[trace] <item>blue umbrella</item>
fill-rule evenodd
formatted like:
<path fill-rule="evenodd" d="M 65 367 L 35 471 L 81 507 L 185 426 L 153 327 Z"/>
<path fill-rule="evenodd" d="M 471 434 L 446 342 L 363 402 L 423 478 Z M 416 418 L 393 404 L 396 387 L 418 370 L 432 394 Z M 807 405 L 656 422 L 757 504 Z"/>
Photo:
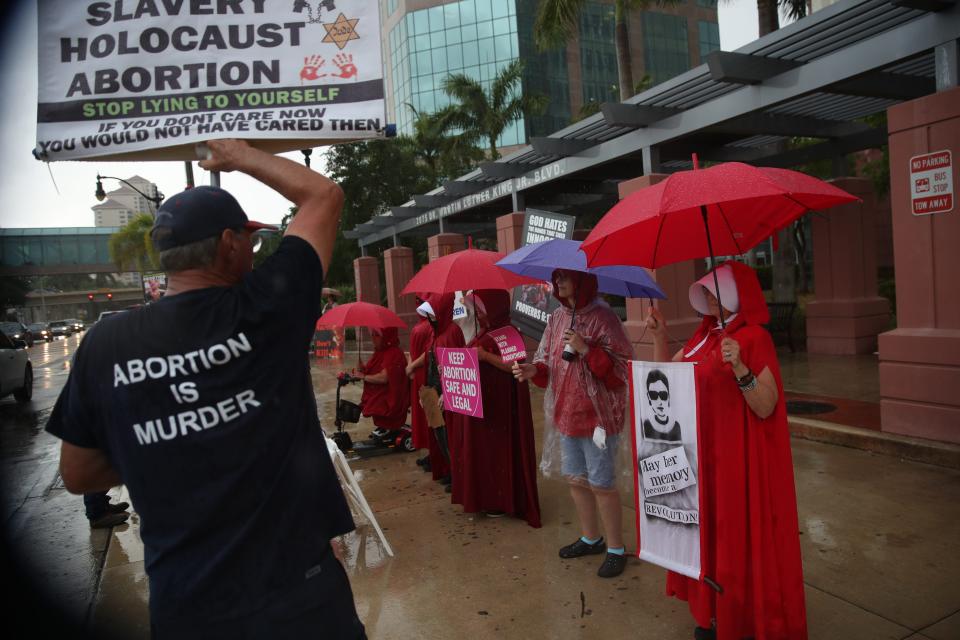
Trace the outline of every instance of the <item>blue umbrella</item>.
<path fill-rule="evenodd" d="M 561 269 L 590 273 L 598 277 L 598 291 L 625 297 L 665 299 L 667 297 L 643 267 L 619 265 L 594 267 L 587 267 L 586 256 L 580 249 L 581 242 L 563 239 L 555 239 L 527 245 L 511 253 L 495 264 L 516 274 L 536 278 L 550 283 L 554 269 Z"/>

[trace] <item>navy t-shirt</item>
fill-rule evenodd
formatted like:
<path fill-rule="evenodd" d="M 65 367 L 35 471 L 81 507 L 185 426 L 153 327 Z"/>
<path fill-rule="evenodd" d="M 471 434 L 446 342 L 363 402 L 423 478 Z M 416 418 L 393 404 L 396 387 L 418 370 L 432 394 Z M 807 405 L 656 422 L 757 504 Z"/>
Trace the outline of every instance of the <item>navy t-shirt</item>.
<path fill-rule="evenodd" d="M 235 286 L 206 288 L 167 297 L 152 305 L 105 318 L 90 330 L 77 351 L 70 376 L 49 419 L 47 431 L 76 446 L 102 449 L 125 483 L 140 519 L 151 598 L 151 614 L 155 620 L 230 620 L 281 606 L 296 610 L 316 606 L 323 596 L 319 565 L 329 551 L 328 540 L 355 528 L 319 426 L 307 352 L 321 302 L 322 266 L 312 246 L 298 237 L 285 237 L 274 255 Z"/>

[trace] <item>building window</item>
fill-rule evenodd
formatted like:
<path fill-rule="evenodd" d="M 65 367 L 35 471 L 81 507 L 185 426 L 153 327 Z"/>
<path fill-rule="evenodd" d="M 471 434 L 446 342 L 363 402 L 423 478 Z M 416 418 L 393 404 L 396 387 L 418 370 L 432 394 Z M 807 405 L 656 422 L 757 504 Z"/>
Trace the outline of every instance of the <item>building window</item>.
<path fill-rule="evenodd" d="M 687 22 L 685 17 L 646 11 L 643 15 L 643 26 L 646 72 L 656 85 L 690 69 Z"/>
<path fill-rule="evenodd" d="M 580 12 L 580 54 L 583 104 L 595 102 L 619 101 L 619 80 L 614 40 L 615 18 L 613 5 L 606 5 L 595 2 L 588 2 Z"/>
<path fill-rule="evenodd" d="M 702 62 L 711 51 L 720 50 L 720 43 L 719 28 L 717 23 L 702 21 L 698 21 L 699 43 L 699 48 L 701 60 Z"/>
<path fill-rule="evenodd" d="M 461 73 L 484 83 L 486 89 L 496 72 L 518 56 L 516 19 L 513 0 L 463 0 L 409 13 L 393 28 L 388 36 L 393 85 L 392 101 L 399 134 L 412 134 L 414 115 L 404 103 L 411 103 L 421 114 L 431 113 L 450 103 L 442 88 L 445 78 L 452 73 Z M 525 142 L 523 119 L 518 127 L 509 127 L 503 138 L 505 146 Z"/>

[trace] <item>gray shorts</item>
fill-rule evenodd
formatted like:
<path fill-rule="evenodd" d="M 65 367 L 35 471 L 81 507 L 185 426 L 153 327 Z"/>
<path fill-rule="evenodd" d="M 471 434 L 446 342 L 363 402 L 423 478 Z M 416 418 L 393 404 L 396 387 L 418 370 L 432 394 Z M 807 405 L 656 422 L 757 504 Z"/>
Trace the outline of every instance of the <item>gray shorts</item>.
<path fill-rule="evenodd" d="M 591 437 L 572 437 L 561 434 L 561 473 L 574 482 L 586 480 L 591 487 L 601 489 L 615 489 L 615 460 L 619 439 L 619 434 L 607 435 L 605 449 L 601 449 L 596 446 Z"/>

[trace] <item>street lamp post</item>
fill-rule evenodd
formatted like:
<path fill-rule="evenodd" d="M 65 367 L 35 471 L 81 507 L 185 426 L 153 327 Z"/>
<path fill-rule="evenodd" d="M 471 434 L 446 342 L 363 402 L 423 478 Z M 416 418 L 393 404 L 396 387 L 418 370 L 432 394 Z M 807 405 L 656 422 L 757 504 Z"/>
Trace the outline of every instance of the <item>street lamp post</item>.
<path fill-rule="evenodd" d="M 159 208 L 164 199 L 164 195 L 155 189 L 155 195 L 151 196 L 143 192 L 125 179 L 97 174 L 95 197 L 98 202 L 102 202 L 106 197 L 106 193 L 103 188 L 102 183 L 102 179 L 112 179 L 117 180 L 125 184 L 148 200 L 154 203 L 155 206 Z"/>

